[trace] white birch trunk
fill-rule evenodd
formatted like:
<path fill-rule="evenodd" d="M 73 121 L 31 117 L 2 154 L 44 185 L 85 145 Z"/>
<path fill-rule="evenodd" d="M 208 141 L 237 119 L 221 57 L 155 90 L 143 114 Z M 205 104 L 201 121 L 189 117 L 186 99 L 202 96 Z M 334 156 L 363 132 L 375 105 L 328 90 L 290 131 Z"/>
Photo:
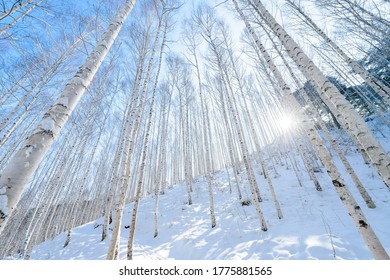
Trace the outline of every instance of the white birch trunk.
<path fill-rule="evenodd" d="M 232 139 L 233 139 L 232 132 L 230 125 L 228 123 L 228 117 L 224 98 L 223 97 L 222 92 L 221 90 L 220 98 L 223 118 L 225 119 L 227 135 L 226 134 L 228 147 L 229 151 L 228 152 L 230 159 L 231 164 L 233 168 L 233 173 L 234 173 L 236 189 L 237 189 L 238 198 L 241 202 L 242 196 L 239 181 L 237 174 L 236 165 L 236 158 L 234 146 Z"/>
<path fill-rule="evenodd" d="M 8 10 L 1 13 L 0 14 L 0 21 L 6 17 L 11 15 L 27 5 L 32 3 L 35 1 L 33 0 L 28 0 L 30 1 L 25 1 L 22 3 L 16 3 Z M 15 2 L 20 2 L 17 0 L 15 0 Z"/>
<path fill-rule="evenodd" d="M 204 100 L 203 93 L 201 88 L 199 88 L 199 93 L 201 101 L 202 112 L 203 126 L 203 137 L 205 149 L 206 173 L 207 172 L 206 176 L 207 178 L 209 196 L 210 206 L 210 212 L 211 226 L 213 229 L 216 225 L 216 220 L 214 210 L 214 202 L 212 186 L 211 179 L 211 166 L 209 141 L 208 137 L 207 128 L 207 116 L 206 118 L 207 105 L 205 101 Z"/>
<path fill-rule="evenodd" d="M 315 24 L 313 20 L 304 13 L 300 7 L 296 5 L 292 0 L 286 0 L 290 5 L 301 14 L 310 26 L 340 55 L 356 74 L 360 75 L 362 79 L 378 93 L 389 106 L 390 104 L 390 88 L 377 79 L 373 76 L 366 70 L 358 64 L 351 58 L 331 39 Z"/>
<path fill-rule="evenodd" d="M 370 208 L 375 208 L 376 206 L 372 199 L 366 190 L 344 154 L 334 138 L 332 136 L 328 129 L 322 120 L 313 103 L 310 99 L 305 89 L 304 89 L 299 92 L 302 94 L 305 101 L 310 106 L 312 113 L 317 120 L 328 141 L 329 141 L 341 160 L 347 171 L 350 175 L 366 204 Z M 274 47 L 282 59 L 284 64 L 288 70 L 295 83 L 298 87 L 302 86 L 291 68 L 283 55 L 276 45 L 269 33 L 267 32 L 268 36 L 272 42 Z M 295 5 L 292 1 L 288 0 L 289 3 L 295 8 L 312 24 L 314 28 L 319 30 L 318 32 L 323 33 L 323 37 L 324 39 L 328 38 L 305 14 L 301 11 L 299 7 Z"/>
<path fill-rule="evenodd" d="M 219 70 L 222 83 L 226 88 L 226 92 L 227 104 L 230 111 L 232 115 L 233 122 L 235 125 L 243 160 L 247 173 L 251 192 L 252 196 L 252 201 L 254 204 L 258 215 L 262 230 L 267 232 L 267 226 L 260 206 L 260 202 L 262 201 L 252 165 L 250 161 L 248 148 L 243 133 L 242 123 L 239 115 L 237 111 L 237 106 L 234 97 L 229 92 L 233 93 L 231 82 L 228 74 L 226 70 L 223 66 L 218 49 L 215 44 L 213 40 L 211 40 L 211 34 L 209 34 L 209 43 L 213 52 L 214 52 Z"/>
<path fill-rule="evenodd" d="M 147 68 L 146 75 L 144 79 L 141 96 L 133 129 L 133 138 L 126 146 L 129 146 L 128 151 L 125 173 L 123 175 L 123 181 L 121 184 L 119 201 L 116 207 L 116 214 L 114 227 L 106 259 L 112 260 L 116 259 L 118 255 L 119 241 L 121 222 L 123 214 L 123 210 L 129 186 L 128 180 L 130 173 L 130 162 L 133 156 L 136 141 L 138 137 L 142 114 L 144 109 L 144 101 L 146 98 L 148 86 L 154 65 L 155 54 L 162 26 L 162 18 L 160 18 L 156 36 L 152 47 L 149 62 Z M 140 187 L 136 189 L 135 200 L 135 209 L 138 209 L 139 197 L 138 195 L 140 191 Z M 141 168 L 141 172 L 139 181 L 141 184 L 144 171 L 144 162 Z M 128 249 L 128 256 L 132 254 L 132 249 Z M 150 119 L 152 114 L 152 106 L 149 113 Z M 131 228 L 129 240 L 130 240 L 132 233 L 131 234 L 132 229 Z M 152 100 L 154 104 L 154 96 Z M 148 136 L 145 141 L 147 142 Z M 135 216 L 137 211 L 135 210 Z M 148 122 L 148 127 L 150 126 Z"/>
<path fill-rule="evenodd" d="M 201 104 L 202 117 L 203 127 L 203 141 L 205 148 L 205 153 L 204 153 L 206 165 L 206 174 L 208 185 L 209 196 L 210 204 L 210 213 L 211 225 L 213 229 L 216 225 L 216 220 L 214 212 L 214 203 L 213 194 L 210 175 L 211 167 L 209 149 L 209 144 L 206 124 L 207 126 L 206 113 L 206 106 L 203 95 L 203 89 L 200 72 L 198 60 L 195 47 L 194 46 L 192 50 L 195 62 L 194 65 L 196 69 L 196 73 L 198 82 L 198 87 Z"/>
<path fill-rule="evenodd" d="M 132 219 L 128 241 L 127 259 L 132 261 L 133 255 L 133 244 L 134 240 L 137 217 L 139 205 L 141 199 L 144 175 L 147 157 L 148 147 L 149 142 L 150 130 L 152 122 L 152 118 L 154 111 L 154 106 L 156 95 L 159 75 L 161 70 L 162 60 L 163 53 L 166 40 L 167 30 L 167 20 L 165 23 L 165 27 L 163 31 L 163 37 L 160 50 L 159 57 L 159 62 L 152 94 L 150 109 L 148 118 L 147 122 L 146 133 L 144 141 L 144 148 L 142 156 L 141 167 L 135 200 L 133 210 Z M 156 38 L 156 42 L 157 42 L 162 25 L 161 18 L 159 25 Z M 162 16 L 163 16 L 166 10 L 165 5 L 163 9 Z M 152 56 L 154 56 L 154 51 L 156 47 L 154 47 L 152 52 Z"/>
<path fill-rule="evenodd" d="M 266 9 L 259 0 L 251 0 L 250 2 L 259 13 L 268 25 L 285 47 L 289 55 L 295 62 L 301 71 L 306 77 L 309 80 L 313 79 L 321 89 L 320 96 L 335 116 L 341 125 L 350 135 L 355 142 L 362 146 L 364 152 L 367 153 L 369 160 L 380 176 L 385 184 L 390 190 L 390 160 L 386 152 L 363 120 L 354 109 L 353 107 L 343 96 L 337 89 L 324 75 L 308 56 L 302 50 L 299 46 L 287 33 L 280 24 L 278 24 L 271 14 Z M 252 28 L 252 34 L 255 34 Z M 236 0 L 233 0 L 236 4 Z"/>
<path fill-rule="evenodd" d="M 357 228 L 361 236 L 375 259 L 390 259 L 388 255 L 374 232 L 370 226 L 362 211 L 345 184 L 344 183 L 338 170 L 335 164 L 333 163 L 331 155 L 324 144 L 322 140 L 316 132 L 314 126 L 305 121 L 301 112 L 299 104 L 293 96 L 288 86 L 284 81 L 280 73 L 274 64 L 270 56 L 260 42 L 259 39 L 245 16 L 235 0 L 233 0 L 236 9 L 244 21 L 246 26 L 253 37 L 256 43 L 261 50 L 268 64 L 270 69 L 275 76 L 281 89 L 285 92 L 286 104 L 290 105 L 293 110 L 302 122 L 303 128 L 306 134 L 312 143 L 317 152 L 319 157 L 325 166 L 335 188 L 343 204 L 354 221 Z"/>
<path fill-rule="evenodd" d="M 37 6 L 44 0 L 41 0 L 34 4 L 30 7 L 24 12 L 19 16 L 16 18 L 4 28 L 1 30 L 0 31 L 0 36 L 7 32 L 10 28 L 12 28 L 15 24 L 21 20 Z"/>
<path fill-rule="evenodd" d="M 31 135 L 27 138 L 22 147 L 10 161 L 2 173 L 0 179 L 0 234 L 4 228 L 9 217 L 16 206 L 24 189 L 33 174 L 38 167 L 44 156 L 58 135 L 89 85 L 117 36 L 127 17 L 133 8 L 135 1 L 127 0 L 113 20 L 106 31 L 84 63 L 79 69 L 55 103 L 46 113 L 41 121 Z"/>

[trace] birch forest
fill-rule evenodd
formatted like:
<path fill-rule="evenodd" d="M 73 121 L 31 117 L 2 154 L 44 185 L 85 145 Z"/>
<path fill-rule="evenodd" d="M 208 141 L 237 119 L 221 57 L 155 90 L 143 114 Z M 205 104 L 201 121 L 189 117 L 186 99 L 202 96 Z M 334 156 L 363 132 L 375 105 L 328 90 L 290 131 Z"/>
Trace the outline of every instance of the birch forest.
<path fill-rule="evenodd" d="M 227 172 L 229 197 L 240 207 L 251 207 L 259 241 L 265 233 L 272 234 L 274 222 L 287 223 L 290 213 L 284 211 L 285 201 L 279 194 L 287 187 L 275 180 L 294 182 L 296 188 L 307 188 L 320 197 L 331 192 L 336 194 L 335 203 L 339 203 L 373 259 L 389 259 L 390 248 L 380 234 L 372 225 L 370 211 L 378 211 L 388 217 L 390 213 L 381 209 L 382 198 L 372 194 L 378 189 L 390 192 L 390 2 L 386 0 L 201 0 L 197 1 L 175 0 L 85 0 L 1 0 L 0 9 L 0 258 L 30 259 L 34 246 L 65 233 L 64 249 L 72 244 L 75 228 L 100 218 L 96 228 L 105 247 L 104 259 L 134 258 L 137 227 L 147 224 L 153 227 L 152 238 L 157 240 L 164 230 L 159 219 L 164 214 L 174 217 L 160 202 L 174 185 L 182 184 L 187 208 L 195 207 L 198 199 L 193 186 L 202 179 L 209 230 L 215 232 L 222 227 L 219 221 L 228 214 L 215 211 L 219 204 L 216 179 L 217 172 Z M 368 185 L 357 164 L 370 171 L 376 183 Z M 148 209 L 142 208 L 144 197 L 152 197 L 153 202 Z M 139 219 L 140 211 L 149 212 L 149 220 Z M 125 207 L 131 203 L 129 218 L 124 219 Z M 264 211 L 264 203 L 271 204 L 275 212 Z M 177 212 L 182 211 L 182 201 L 177 201 Z M 356 153 L 357 161 L 350 159 L 351 152 Z M 288 177 L 277 171 L 289 170 Z M 127 240 L 120 239 L 125 231 Z"/>

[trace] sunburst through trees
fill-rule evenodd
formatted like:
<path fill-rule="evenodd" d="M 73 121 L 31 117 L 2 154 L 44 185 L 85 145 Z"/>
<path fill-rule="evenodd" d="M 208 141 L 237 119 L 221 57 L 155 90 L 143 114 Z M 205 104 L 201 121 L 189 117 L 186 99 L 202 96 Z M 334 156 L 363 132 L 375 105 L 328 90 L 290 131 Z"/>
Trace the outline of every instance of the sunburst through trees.
<path fill-rule="evenodd" d="M 278 192 L 270 172 L 279 156 L 288 161 L 301 186 L 299 168 L 307 173 L 314 189 L 323 190 L 316 176 L 318 170 L 325 170 L 343 204 L 374 259 L 390 259 L 350 189 L 356 187 L 368 208 L 373 209 L 376 205 L 338 143 L 335 134 L 341 133 L 350 139 L 384 185 L 390 188 L 390 158 L 365 121 L 375 118 L 389 127 L 389 24 L 390 13 L 388 1 L 377 0 L 363 1 L 340 0 L 334 1 L 261 1 L 257 0 L 205 1 L 192 6 L 183 0 L 114 1 L 110 4 L 92 0 L 81 3 L 82 9 L 71 8 L 71 4 L 56 5 L 46 0 L 26 1 L 3 1 L 0 13 L 0 78 L 1 86 L 0 107 L 0 257 L 15 255 L 28 260 L 33 246 L 64 231 L 69 233 L 64 247 L 72 241 L 72 228 L 104 215 L 101 239 L 111 238 L 106 259 L 117 259 L 120 251 L 119 238 L 122 226 L 123 207 L 130 202 L 134 203 L 127 247 L 127 259 L 133 259 L 133 243 L 140 200 L 146 195 L 154 195 L 154 238 L 159 231 L 159 198 L 168 186 L 185 181 L 188 207 L 194 202 L 192 183 L 199 177 L 206 177 L 209 206 L 210 228 L 218 227 L 214 198 L 214 171 L 231 169 L 229 176 L 230 191 L 243 206 L 256 208 L 259 230 L 268 231 L 267 218 L 262 210 L 264 188 L 270 191 L 278 219 L 285 219 Z M 267 184 L 262 186 L 255 177 L 254 167 L 260 167 Z M 336 158 L 342 162 L 346 172 L 340 171 L 335 162 Z M 296 166 L 296 157 L 303 158 L 304 168 Z M 350 176 L 355 186 L 346 184 L 345 174 Z M 330 22 L 324 22 L 320 14 L 329 15 Z"/>

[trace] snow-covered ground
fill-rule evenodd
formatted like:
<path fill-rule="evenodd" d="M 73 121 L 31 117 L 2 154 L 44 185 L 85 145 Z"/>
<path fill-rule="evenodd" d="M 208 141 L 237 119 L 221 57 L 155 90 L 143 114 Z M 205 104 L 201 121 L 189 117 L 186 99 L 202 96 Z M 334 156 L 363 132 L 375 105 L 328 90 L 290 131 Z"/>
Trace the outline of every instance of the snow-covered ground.
<path fill-rule="evenodd" d="M 216 259 L 336 259 L 372 259 L 371 255 L 325 173 L 316 173 L 323 188 L 322 192 L 317 191 L 305 172 L 301 172 L 303 186 L 299 186 L 294 171 L 286 166 L 278 165 L 276 170 L 281 176 L 276 177 L 274 169 L 271 172 L 276 194 L 281 206 L 284 217 L 279 219 L 269 190 L 259 168 L 255 169 L 263 201 L 261 205 L 268 227 L 268 232 L 261 231 L 260 224 L 253 205 L 242 206 L 238 198 L 232 175 L 231 178 L 231 192 L 226 171 L 213 174 L 213 187 L 217 227 L 211 228 L 207 182 L 204 178 L 198 178 L 193 186 L 192 205 L 187 205 L 186 185 L 180 184 L 170 187 L 159 199 L 159 235 L 154 239 L 154 206 L 155 200 L 153 195 L 144 198 L 140 204 L 137 228 L 136 229 L 134 259 L 180 259 L 184 260 L 195 259 L 199 260 Z M 345 180 L 386 250 L 390 255 L 390 191 L 377 177 L 374 170 L 363 162 L 360 156 L 356 154 L 355 149 L 347 144 L 343 146 L 353 167 L 376 204 L 376 209 L 368 209 L 348 175 L 344 176 Z M 67 233 L 62 234 L 33 248 L 31 259 L 87 259 L 96 260 L 105 258 L 109 242 L 109 236 L 104 242 L 100 242 L 103 218 L 74 229 L 70 244 L 63 248 Z M 126 207 L 122 225 L 120 259 L 125 259 L 132 204 Z M 244 198 L 250 198 L 250 193 L 245 174 L 241 173 Z M 390 146 L 390 141 L 386 138 L 378 136 L 388 152 Z"/>

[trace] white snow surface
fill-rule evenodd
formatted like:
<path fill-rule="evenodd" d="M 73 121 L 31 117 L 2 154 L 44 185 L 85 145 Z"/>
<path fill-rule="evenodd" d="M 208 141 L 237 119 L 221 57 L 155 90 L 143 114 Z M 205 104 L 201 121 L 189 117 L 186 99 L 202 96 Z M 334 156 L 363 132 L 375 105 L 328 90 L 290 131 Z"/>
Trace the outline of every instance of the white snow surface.
<path fill-rule="evenodd" d="M 238 198 L 231 169 L 229 170 L 232 192 L 230 192 L 228 176 L 226 170 L 213 174 L 213 187 L 217 227 L 211 228 L 207 182 L 204 177 L 194 180 L 192 198 L 193 204 L 188 206 L 186 188 L 184 183 L 169 187 L 164 194 L 159 196 L 159 235 L 154 239 L 154 194 L 143 198 L 140 205 L 135 237 L 134 260 L 172 259 L 183 260 L 241 259 L 296 260 L 319 259 L 323 260 L 346 259 L 372 259 L 371 255 L 333 187 L 326 173 L 316 173 L 323 189 L 322 193 L 317 191 L 300 163 L 303 187 L 299 186 L 293 169 L 281 164 L 276 166 L 280 176 L 275 176 L 275 170 L 270 170 L 276 194 L 281 206 L 284 217 L 279 219 L 269 190 L 259 168 L 254 166 L 263 201 L 261 205 L 268 228 L 266 232 L 261 231 L 260 224 L 253 205 L 242 206 Z M 352 181 L 338 161 L 336 163 L 345 174 L 344 179 L 358 202 L 372 227 L 388 253 L 390 254 L 390 191 L 378 178 L 373 168 L 365 164 L 360 155 L 356 154 L 354 147 L 347 143 L 343 147 L 353 167 L 377 206 L 375 209 L 369 209 L 364 203 Z M 103 218 L 73 229 L 71 243 L 63 249 L 66 238 L 66 232 L 33 248 L 31 259 L 48 260 L 88 259 L 92 260 L 105 259 L 108 247 L 110 236 L 104 241 L 100 242 Z M 132 204 L 128 204 L 125 210 L 121 231 L 120 251 L 119 258 L 126 259 L 127 240 L 131 218 Z M 240 173 L 243 197 L 249 199 L 250 193 L 245 172 Z M 379 135 L 384 148 L 388 151 L 390 146 L 390 140 Z M 384 135 L 390 136 L 387 129 Z"/>

